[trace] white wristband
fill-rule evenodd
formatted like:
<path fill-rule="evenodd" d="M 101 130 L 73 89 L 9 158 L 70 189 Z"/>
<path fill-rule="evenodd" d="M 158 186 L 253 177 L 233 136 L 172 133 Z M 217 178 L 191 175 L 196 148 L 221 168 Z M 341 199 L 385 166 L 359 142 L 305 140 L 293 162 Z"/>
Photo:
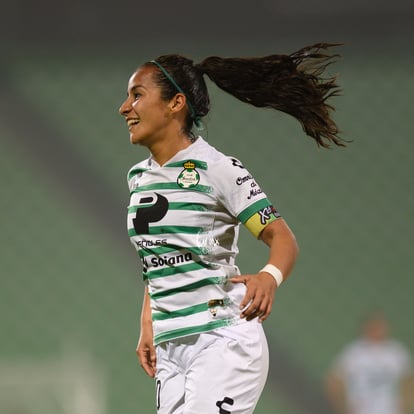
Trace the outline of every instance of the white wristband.
<path fill-rule="evenodd" d="M 283 275 L 281 271 L 275 266 L 271 264 L 267 264 L 267 265 L 263 267 L 260 271 L 261 272 L 266 272 L 272 275 L 276 282 L 278 288 L 283 281 Z"/>

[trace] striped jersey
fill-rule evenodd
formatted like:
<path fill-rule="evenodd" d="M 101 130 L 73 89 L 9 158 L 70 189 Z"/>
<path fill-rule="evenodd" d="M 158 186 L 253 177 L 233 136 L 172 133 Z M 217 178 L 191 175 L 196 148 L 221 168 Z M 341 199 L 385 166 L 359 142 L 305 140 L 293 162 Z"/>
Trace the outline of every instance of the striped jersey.
<path fill-rule="evenodd" d="M 238 252 L 237 243 L 240 223 L 244 224 L 254 236 L 258 237 L 263 228 L 280 216 L 255 180 L 238 159 L 222 154 L 199 136 L 194 143 L 179 152 L 163 166 L 159 166 L 151 157 L 133 166 L 128 173 L 128 182 L 130 193 L 127 224 L 129 237 L 139 256 L 142 267 L 142 276 L 149 290 L 155 344 L 177 338 L 243 322 L 240 316 L 239 305 L 245 293 L 245 285 L 230 283 L 228 279 L 241 273 L 234 262 Z"/>
<path fill-rule="evenodd" d="M 350 412 L 357 414 L 402 414 L 401 405 L 402 383 L 413 374 L 413 362 L 409 350 L 401 343 L 392 339 L 376 342 L 363 339 L 358 339 L 353 341 L 344 348 L 336 358 L 333 365 L 333 373 L 344 382 L 347 402 Z"/>

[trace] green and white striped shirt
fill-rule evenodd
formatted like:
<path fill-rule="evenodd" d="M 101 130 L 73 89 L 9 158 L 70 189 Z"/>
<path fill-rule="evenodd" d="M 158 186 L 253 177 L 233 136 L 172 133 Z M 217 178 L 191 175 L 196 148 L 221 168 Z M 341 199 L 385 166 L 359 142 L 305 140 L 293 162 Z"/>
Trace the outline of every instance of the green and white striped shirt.
<path fill-rule="evenodd" d="M 245 225 L 257 238 L 263 228 L 280 216 L 252 176 L 237 159 L 224 155 L 199 137 L 192 145 L 176 154 L 167 164 L 160 166 L 150 157 L 131 168 L 128 174 L 128 183 L 130 191 L 130 204 L 128 208 L 128 234 L 141 259 L 143 280 L 147 283 L 150 296 L 155 344 L 183 336 L 199 333 L 241 322 L 239 305 L 245 293 L 245 285 L 228 282 L 228 278 L 241 273 L 234 262 L 238 251 L 237 244 L 240 222 Z"/>

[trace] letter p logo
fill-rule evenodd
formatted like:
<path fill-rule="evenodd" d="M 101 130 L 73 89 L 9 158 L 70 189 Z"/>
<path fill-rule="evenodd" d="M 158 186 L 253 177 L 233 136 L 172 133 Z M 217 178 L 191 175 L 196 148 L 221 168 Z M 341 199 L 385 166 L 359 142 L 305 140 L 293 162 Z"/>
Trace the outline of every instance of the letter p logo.
<path fill-rule="evenodd" d="M 139 203 L 135 218 L 133 219 L 133 223 L 136 234 L 149 234 L 149 223 L 160 221 L 166 214 L 168 210 L 168 200 L 163 196 L 157 193 L 152 193 L 152 194 L 144 196 L 139 200 Z"/>

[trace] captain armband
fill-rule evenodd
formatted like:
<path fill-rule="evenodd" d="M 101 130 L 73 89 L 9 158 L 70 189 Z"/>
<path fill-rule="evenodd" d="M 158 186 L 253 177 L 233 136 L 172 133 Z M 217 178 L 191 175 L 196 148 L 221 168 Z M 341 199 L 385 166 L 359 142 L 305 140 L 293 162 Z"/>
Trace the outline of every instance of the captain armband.
<path fill-rule="evenodd" d="M 281 217 L 280 215 L 272 205 L 268 205 L 254 213 L 251 217 L 247 219 L 244 224 L 249 231 L 257 238 L 259 238 L 260 234 L 264 228 L 272 222 Z"/>

